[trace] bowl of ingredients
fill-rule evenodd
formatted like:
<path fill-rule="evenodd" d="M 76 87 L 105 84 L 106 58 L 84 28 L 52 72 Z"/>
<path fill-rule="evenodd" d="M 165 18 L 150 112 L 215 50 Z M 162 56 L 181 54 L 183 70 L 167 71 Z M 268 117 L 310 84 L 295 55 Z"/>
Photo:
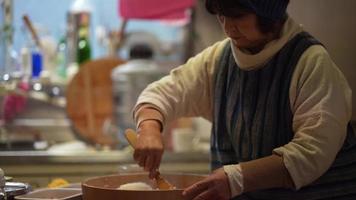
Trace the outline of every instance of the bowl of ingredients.
<path fill-rule="evenodd" d="M 136 200 L 140 199 L 151 200 L 161 200 L 165 199 L 176 200 L 183 200 L 182 194 L 183 190 L 191 185 L 204 178 L 204 175 L 190 174 L 162 174 L 160 175 L 175 187 L 171 189 L 159 189 L 156 184 L 156 181 L 149 179 L 147 173 L 129 173 L 127 174 L 118 174 L 106 176 L 90 178 L 82 182 L 82 186 L 83 200 L 95 200 L 99 199 L 112 200 Z"/>

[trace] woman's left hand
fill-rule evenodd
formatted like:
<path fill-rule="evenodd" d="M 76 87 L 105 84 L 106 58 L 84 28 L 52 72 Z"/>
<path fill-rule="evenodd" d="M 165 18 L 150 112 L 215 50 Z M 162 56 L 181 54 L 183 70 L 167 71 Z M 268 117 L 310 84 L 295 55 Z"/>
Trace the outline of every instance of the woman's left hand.
<path fill-rule="evenodd" d="M 198 182 L 187 188 L 183 191 L 183 196 L 188 199 L 197 200 L 215 200 L 217 199 L 222 200 L 226 200 L 230 199 L 231 195 L 229 184 L 229 181 L 227 176 L 225 173 L 223 168 L 219 168 L 206 178 Z"/>

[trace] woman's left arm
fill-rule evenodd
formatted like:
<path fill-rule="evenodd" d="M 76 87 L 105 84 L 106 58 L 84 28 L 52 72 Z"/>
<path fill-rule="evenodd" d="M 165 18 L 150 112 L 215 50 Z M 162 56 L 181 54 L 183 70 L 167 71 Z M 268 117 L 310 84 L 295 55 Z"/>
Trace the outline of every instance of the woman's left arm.
<path fill-rule="evenodd" d="M 271 188 L 293 188 L 298 189 L 311 183 L 328 170 L 342 146 L 346 136 L 347 124 L 351 118 L 351 100 L 352 92 L 345 78 L 341 72 L 333 62 L 324 48 L 319 45 L 315 45 L 306 50 L 299 61 L 294 72 L 290 88 L 290 97 L 291 107 L 293 114 L 293 130 L 295 134 L 293 139 L 287 144 L 281 147 L 274 149 L 272 155 L 267 157 L 231 166 L 215 180 L 229 180 L 230 190 L 231 196 L 235 196 L 245 192 Z M 210 179 L 210 183 L 203 182 L 204 184 L 200 187 L 206 187 L 206 190 L 213 190 L 214 181 Z M 198 188 L 190 187 L 184 193 L 189 196 L 195 192 Z M 231 188 L 232 184 L 241 188 Z M 220 181 L 222 185 L 225 181 Z"/>
<path fill-rule="evenodd" d="M 337 154 L 343 145 L 347 131 L 347 125 L 351 118 L 351 98 L 352 92 L 343 74 L 333 62 L 323 46 L 319 45 L 314 45 L 305 51 L 298 63 L 294 72 L 290 88 L 290 95 L 291 109 L 293 113 L 293 125 L 294 137 L 289 143 L 273 150 L 274 155 L 248 162 L 241 163 L 241 171 L 243 178 L 244 191 L 251 191 L 261 189 L 280 187 L 291 187 L 298 189 L 311 183 L 327 171 L 332 164 Z"/>
<path fill-rule="evenodd" d="M 290 88 L 290 96 L 291 108 L 293 115 L 293 130 L 295 135 L 291 142 L 279 148 L 274 149 L 274 153 L 283 157 L 283 161 L 294 183 L 296 190 L 311 183 L 327 171 L 334 161 L 344 142 L 347 132 L 347 125 L 351 118 L 352 111 L 352 92 L 343 74 L 334 63 L 323 46 L 319 45 L 313 45 L 302 56 L 295 70 Z"/>

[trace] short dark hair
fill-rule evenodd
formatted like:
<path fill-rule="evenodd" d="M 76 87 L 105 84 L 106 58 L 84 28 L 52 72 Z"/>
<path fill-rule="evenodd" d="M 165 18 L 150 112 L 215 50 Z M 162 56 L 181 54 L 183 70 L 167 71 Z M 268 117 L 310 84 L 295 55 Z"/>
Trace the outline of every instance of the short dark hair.
<path fill-rule="evenodd" d="M 257 14 L 254 10 L 242 4 L 240 1 L 236 0 L 205 0 L 205 6 L 208 12 L 214 15 L 221 15 L 223 16 L 235 18 L 247 13 L 253 13 L 257 15 L 258 23 L 259 28 L 262 33 L 267 33 L 276 31 L 276 24 L 282 23 L 286 20 L 287 16 L 286 14 L 282 19 L 274 20 L 264 17 L 258 15 Z"/>

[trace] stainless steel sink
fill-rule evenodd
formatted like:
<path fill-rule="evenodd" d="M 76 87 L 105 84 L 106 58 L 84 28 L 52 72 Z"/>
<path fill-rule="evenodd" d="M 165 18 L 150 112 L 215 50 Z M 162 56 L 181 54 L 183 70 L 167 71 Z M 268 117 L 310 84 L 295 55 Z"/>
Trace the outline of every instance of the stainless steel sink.
<path fill-rule="evenodd" d="M 17 115 L 12 122 L 0 126 L 0 151 L 5 150 L 15 151 L 30 150 L 44 150 L 45 141 L 49 145 L 79 139 L 73 130 L 71 123 L 66 114 L 65 108 L 62 106 L 55 105 L 50 102 L 31 98 L 29 97 L 25 110 Z M 0 103 L 2 102 L 2 98 L 0 95 Z"/>
<path fill-rule="evenodd" d="M 23 140 L 19 140 L 17 141 L 9 141 L 3 142 L 5 141 L 0 142 L 0 151 L 39 151 L 46 150 L 48 147 L 48 142 L 46 141 L 33 141 Z"/>
<path fill-rule="evenodd" d="M 21 151 L 32 150 L 36 150 L 34 146 L 34 142 L 30 141 L 12 141 L 6 142 L 2 141 L 4 142 L 0 142 L 0 151 Z"/>

